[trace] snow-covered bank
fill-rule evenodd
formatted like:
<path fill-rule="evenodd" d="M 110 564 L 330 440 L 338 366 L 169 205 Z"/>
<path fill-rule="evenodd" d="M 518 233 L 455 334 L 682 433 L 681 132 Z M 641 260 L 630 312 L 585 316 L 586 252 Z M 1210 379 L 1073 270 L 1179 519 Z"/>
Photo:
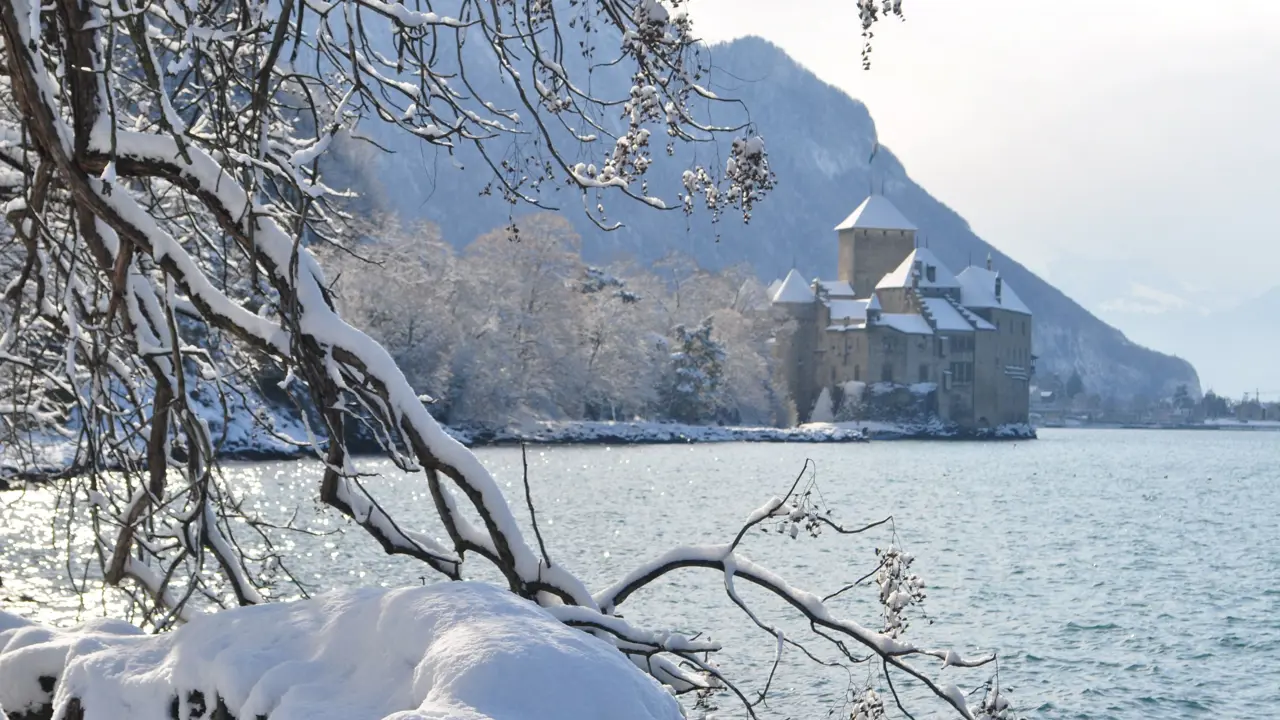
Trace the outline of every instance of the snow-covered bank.
<path fill-rule="evenodd" d="M 701 426 L 652 422 L 540 422 L 502 429 L 470 429 L 448 428 L 448 432 L 464 444 L 474 447 L 525 443 L 536 444 L 678 444 L 736 442 L 776 442 L 821 443 L 908 439 L 968 440 L 1031 439 L 1036 437 L 1034 428 L 1028 424 L 1013 424 L 978 430 L 968 430 L 936 420 L 931 422 L 858 422 L 812 423 L 790 428 Z"/>
<path fill-rule="evenodd" d="M 895 423 L 875 421 L 823 423 L 807 423 L 799 429 L 818 432 L 827 430 L 836 431 L 863 432 L 869 439 L 880 440 L 917 439 L 936 440 L 1012 440 L 1037 438 L 1035 428 L 1029 424 L 1022 423 L 1001 425 L 993 428 L 967 429 L 935 419 L 927 422 L 911 422 Z"/>
<path fill-rule="evenodd" d="M 55 718 L 76 702 L 87 720 L 128 717 L 134 720 L 191 720 L 202 717 L 268 718 L 272 720 L 350 720 L 358 718 L 485 720 L 680 720 L 678 702 L 614 648 L 586 633 L 571 629 L 535 605 L 499 588 L 479 583 L 450 582 L 398 590 L 365 589 L 330 593 L 310 600 L 233 609 L 199 617 L 170 633 L 143 636 L 136 627 L 119 621 L 100 621 L 69 632 L 45 629 L 0 611 L 0 706 L 14 716 L 53 708 Z"/>
<path fill-rule="evenodd" d="M 267 403 L 258 394 L 241 390 L 234 404 L 198 392 L 192 398 L 193 409 L 200 419 L 207 424 L 212 442 L 219 457 L 231 460 L 275 460 L 301 457 L 308 453 L 308 434 L 306 425 L 294 411 Z M 27 480 L 40 481 L 53 476 L 75 474 L 83 470 L 89 456 L 79 424 L 73 420 L 58 433 L 48 431 L 23 437 L 14 443 L 12 435 L 0 437 L 0 488 Z M 130 439 L 118 452 L 140 466 L 145 466 L 145 434 Z M 182 447 L 173 447 L 172 454 L 179 460 L 184 458 Z"/>
<path fill-rule="evenodd" d="M 867 435 L 855 427 L 809 427 L 791 428 L 706 426 L 653 422 L 534 421 L 506 427 L 443 427 L 447 433 L 467 447 L 499 446 L 521 444 L 568 445 L 685 444 L 731 442 L 798 442 L 817 443 L 866 441 Z M 270 433 L 258 427 L 248 418 L 214 426 L 216 438 L 221 439 L 219 455 L 222 459 L 256 461 L 293 459 L 310 455 L 306 441 L 306 429 L 301 422 L 280 413 L 273 413 L 265 418 L 273 429 Z M 77 440 L 47 437 L 32 440 L 19 449 L 0 444 L 0 490 L 6 489 L 6 485 L 77 473 Z M 370 438 L 349 438 L 349 447 L 356 452 L 380 453 L 382 449 Z M 138 456 L 142 461 L 141 447 Z"/>
<path fill-rule="evenodd" d="M 503 428 L 447 428 L 448 432 L 465 445 L 474 447 L 520 444 L 602 444 L 615 445 L 638 444 L 679 444 L 737 442 L 859 442 L 867 439 L 863 431 L 850 427 L 808 427 L 788 428 L 707 426 L 654 422 L 540 421 Z"/>
<path fill-rule="evenodd" d="M 1211 426 L 1217 429 L 1238 430 L 1270 430 L 1275 431 L 1280 430 L 1280 420 L 1254 420 L 1244 421 L 1231 418 L 1217 418 L 1205 420 L 1205 425 Z"/>
<path fill-rule="evenodd" d="M 706 426 L 656 422 L 537 421 L 508 427 L 444 427 L 445 431 L 467 447 L 505 446 L 524 443 L 542 445 L 612 445 L 750 442 L 839 443 L 908 439 L 965 440 L 1035 439 L 1035 428 L 1027 424 L 1006 425 L 984 430 L 965 430 L 939 421 L 914 423 L 864 422 L 811 423 L 792 428 Z M 274 418 L 277 435 L 253 428 L 247 423 L 229 423 L 219 456 L 228 460 L 282 460 L 309 456 L 300 422 Z M 8 481 L 38 480 L 53 475 L 74 472 L 75 443 L 65 441 L 40 443 L 35 448 L 38 463 L 22 463 L 4 447 L 0 447 L 0 491 Z M 381 452 L 372 441 L 352 440 L 351 449 L 370 453 Z"/>

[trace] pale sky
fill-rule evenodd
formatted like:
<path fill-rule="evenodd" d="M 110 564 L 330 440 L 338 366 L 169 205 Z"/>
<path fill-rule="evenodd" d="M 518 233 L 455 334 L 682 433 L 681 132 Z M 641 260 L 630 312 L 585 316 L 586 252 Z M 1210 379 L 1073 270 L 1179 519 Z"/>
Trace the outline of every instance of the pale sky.
<path fill-rule="evenodd" d="M 969 220 L 975 231 L 1139 342 L 1187 357 L 1200 368 L 1204 387 L 1245 387 L 1230 365 L 1198 359 L 1194 342 L 1169 339 L 1168 324 L 1198 308 L 1225 309 L 1280 284 L 1280 0 L 1117 0 L 1097 4 L 1056 0 L 903 0 L 908 20 L 877 23 L 871 72 L 861 70 L 859 25 L 853 1 L 843 0 L 697 0 L 689 6 L 698 33 L 712 42 L 750 34 L 766 37 L 824 79 L 867 103 L 883 143 L 898 155 L 914 179 Z M 1272 327 L 1259 329 L 1280 339 L 1279 318 Z"/>

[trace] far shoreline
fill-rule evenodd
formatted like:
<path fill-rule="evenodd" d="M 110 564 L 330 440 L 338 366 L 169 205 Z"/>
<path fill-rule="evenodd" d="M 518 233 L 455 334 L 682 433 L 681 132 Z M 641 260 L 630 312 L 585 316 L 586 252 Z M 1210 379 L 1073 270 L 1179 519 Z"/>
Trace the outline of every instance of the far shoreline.
<path fill-rule="evenodd" d="M 1252 422 L 1207 422 L 1200 424 L 1172 423 L 1108 423 L 1100 422 L 1088 423 L 1044 424 L 1036 425 L 1036 430 L 1144 430 L 1167 431 L 1216 431 L 1239 432 L 1271 432 L 1280 431 L 1280 421 L 1254 421 Z"/>
<path fill-rule="evenodd" d="M 739 442 L 760 443 L 847 444 L 900 440 L 970 442 L 1001 442 L 1036 439 L 1036 428 L 1023 424 L 980 430 L 967 430 L 935 421 L 922 423 L 851 422 L 847 423 L 812 423 L 791 428 L 703 425 L 657 422 L 568 421 L 560 422 L 540 421 L 498 428 L 486 427 L 445 427 L 445 431 L 469 449 L 525 446 L 565 447 L 718 444 Z M 69 459 L 61 462 L 49 461 L 36 466 L 20 467 L 0 456 L 0 491 L 20 489 L 29 484 L 37 484 L 79 473 L 68 461 L 74 454 L 72 446 L 43 448 L 45 455 Z M 231 462 L 280 462 L 311 457 L 306 445 L 258 441 L 224 446 L 218 454 L 220 460 Z M 382 454 L 382 450 L 370 440 L 352 438 L 347 441 L 353 454 L 368 458 Z"/>

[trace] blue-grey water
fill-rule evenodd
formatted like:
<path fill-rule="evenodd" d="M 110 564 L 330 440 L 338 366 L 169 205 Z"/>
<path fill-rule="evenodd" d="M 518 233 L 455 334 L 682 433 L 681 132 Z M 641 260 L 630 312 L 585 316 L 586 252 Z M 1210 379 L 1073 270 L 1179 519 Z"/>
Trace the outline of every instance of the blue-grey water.
<path fill-rule="evenodd" d="M 1098 430 L 1044 430 L 1037 441 L 1004 443 L 880 442 L 859 445 L 739 444 L 684 446 L 535 448 L 530 452 L 530 479 L 551 559 L 575 570 L 596 590 L 646 558 L 677 544 L 723 542 L 731 538 L 748 512 L 786 489 L 808 457 L 816 463 L 818 487 L 837 520 L 853 525 L 893 516 L 898 542 L 917 557 L 914 568 L 929 585 L 923 616 L 916 612 L 906 637 L 924 645 L 1000 651 L 999 679 L 1022 715 L 1050 718 L 1280 717 L 1280 433 Z M 706 630 L 727 646 L 719 665 L 748 690 L 761 686 L 773 658 L 775 640 L 755 627 L 725 598 L 721 574 L 690 569 L 627 602 L 628 618 L 648 626 Z M 83 610 L 66 593 L 64 560 L 41 545 L 49 536 L 46 501 L 38 492 L 17 503 L 13 494 L 0 495 L 0 595 L 6 609 L 60 624 L 100 611 L 96 598 Z M 888 526 L 854 537 L 752 534 L 741 552 L 801 586 L 824 595 L 876 567 L 874 549 L 892 542 Z M 418 584 L 424 570 L 409 560 L 388 557 L 353 528 L 343 537 L 299 538 L 293 564 L 305 577 L 328 586 Z M 878 667 L 857 666 L 852 672 L 819 668 L 789 650 L 774 685 L 765 718 L 821 718 L 840 708 L 846 687 L 881 680 Z M 330 528 L 345 525 L 310 499 L 320 475 L 314 463 L 235 465 L 229 471 L 255 503 L 278 512 L 300 502 L 313 523 Z M 419 479 L 392 475 L 369 484 L 409 525 L 415 517 L 433 532 L 429 497 Z M 784 606 L 760 592 L 743 590 L 746 600 L 824 657 L 834 657 Z M 519 449 L 480 450 L 524 518 Z M 838 613 L 869 626 L 879 623 L 872 587 L 863 587 L 832 603 Z M 941 670 L 935 662 L 921 664 L 936 676 L 970 690 L 988 678 L 989 671 Z M 895 675 L 920 718 L 946 715 Z M 730 717 L 741 714 L 727 697 L 719 701 Z M 389 464 L 371 461 L 366 469 L 389 471 Z M 39 602 L 15 601 L 27 593 Z"/>

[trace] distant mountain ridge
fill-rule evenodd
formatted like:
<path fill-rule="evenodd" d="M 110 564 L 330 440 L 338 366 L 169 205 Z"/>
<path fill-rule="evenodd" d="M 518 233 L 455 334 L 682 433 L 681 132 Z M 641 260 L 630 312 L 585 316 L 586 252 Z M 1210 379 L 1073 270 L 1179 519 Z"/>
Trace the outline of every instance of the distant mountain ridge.
<path fill-rule="evenodd" d="M 836 235 L 833 228 L 867 196 L 872 181 L 919 229 L 933 251 L 956 271 L 991 254 L 995 266 L 1035 313 L 1033 350 L 1039 357 L 1039 371 L 1065 377 L 1078 370 L 1090 391 L 1125 398 L 1138 394 L 1165 397 L 1180 383 L 1200 391 L 1197 373 L 1188 362 L 1137 345 L 1021 265 L 975 235 L 964 219 L 913 181 L 893 153 L 882 146 L 869 163 L 877 139 L 875 125 L 865 105 L 818 78 L 765 39 L 748 37 L 711 47 L 713 91 L 744 102 L 769 151 L 779 186 L 756 208 L 749 225 L 730 217 L 714 228 L 704 212 L 689 218 L 678 212 L 657 212 L 616 196 L 608 201 L 609 218 L 626 226 L 613 232 L 603 232 L 582 215 L 579 197 L 569 190 L 552 196 L 583 237 L 584 254 L 594 262 L 630 256 L 648 263 L 673 250 L 683 251 L 713 270 L 745 261 L 768 283 L 796 267 L 807 277 L 835 277 Z M 490 176 L 473 151 L 461 148 L 454 159 L 403 134 L 365 129 L 396 153 L 365 155 L 352 183 L 366 188 L 378 205 L 408 220 L 428 220 L 439 225 L 446 238 L 459 246 L 508 221 L 510 207 L 497 198 L 479 195 Z M 724 148 L 678 147 L 674 158 L 658 158 L 650 174 L 656 181 L 676 180 L 697 152 L 702 163 L 723 162 Z M 626 82 L 629 78 L 595 74 L 596 87 Z"/>
<path fill-rule="evenodd" d="M 1280 370 L 1274 362 L 1264 362 L 1280 355 L 1280 284 L 1243 301 L 1212 311 L 1189 304 L 1143 318 L 1143 337 L 1193 360 L 1206 380 L 1205 389 L 1214 389 L 1217 394 L 1239 399 L 1241 390 L 1251 394 L 1259 390 L 1263 401 L 1280 400 Z M 1188 326 L 1194 326 L 1196 332 L 1188 333 Z"/>

